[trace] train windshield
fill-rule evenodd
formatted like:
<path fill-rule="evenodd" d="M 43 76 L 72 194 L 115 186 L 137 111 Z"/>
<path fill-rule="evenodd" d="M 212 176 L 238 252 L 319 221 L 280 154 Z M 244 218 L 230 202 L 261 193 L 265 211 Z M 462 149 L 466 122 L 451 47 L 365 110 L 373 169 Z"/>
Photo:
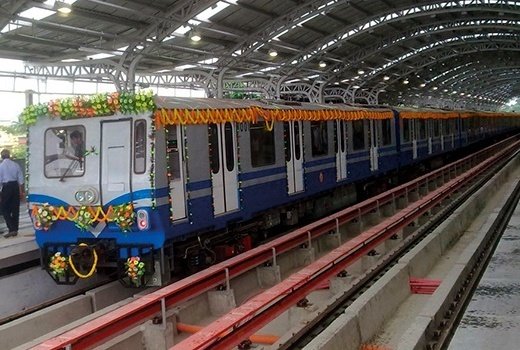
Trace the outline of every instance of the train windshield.
<path fill-rule="evenodd" d="M 83 176 L 85 167 L 84 165 L 85 143 L 85 131 L 84 126 L 76 126 L 50 128 L 45 131 L 44 158 L 44 173 L 47 178 L 59 178 Z"/>

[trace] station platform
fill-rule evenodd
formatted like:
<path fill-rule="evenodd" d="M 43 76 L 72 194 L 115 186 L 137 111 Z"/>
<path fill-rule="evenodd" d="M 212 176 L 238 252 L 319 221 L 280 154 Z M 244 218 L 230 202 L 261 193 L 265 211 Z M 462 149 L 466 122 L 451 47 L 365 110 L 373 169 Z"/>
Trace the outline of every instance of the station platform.
<path fill-rule="evenodd" d="M 476 350 L 483 349 L 518 349 L 520 342 L 520 268 L 520 209 L 520 204 L 518 204 L 512 217 L 479 283 L 454 335 L 448 348 L 452 350 L 469 349 Z"/>
<path fill-rule="evenodd" d="M 3 234 L 0 234 L 0 276 L 2 270 L 21 264 L 34 260 L 39 259 L 39 249 L 34 240 L 34 231 L 25 202 L 20 207 L 20 218 L 18 236 L 6 238 L 3 236 L 8 232 L 4 219 L 0 216 L 0 230 Z"/>

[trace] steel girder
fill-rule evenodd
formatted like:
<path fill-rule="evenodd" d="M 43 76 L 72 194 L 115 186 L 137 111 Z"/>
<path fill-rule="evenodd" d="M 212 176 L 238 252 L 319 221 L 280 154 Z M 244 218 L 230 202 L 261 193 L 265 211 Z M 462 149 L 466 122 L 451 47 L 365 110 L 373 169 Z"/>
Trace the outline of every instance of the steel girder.
<path fill-rule="evenodd" d="M 277 88 L 277 84 L 275 78 L 268 79 L 264 79 L 259 78 L 255 79 L 251 79 L 229 80 L 224 80 L 223 87 L 223 91 L 239 91 L 258 92 L 262 94 L 265 98 L 270 99 L 276 99 L 278 95 Z"/>
<path fill-rule="evenodd" d="M 160 74 L 140 75 L 136 75 L 136 84 L 145 87 L 166 87 L 191 88 L 197 87 L 204 89 L 208 97 L 215 97 L 217 89 L 217 79 L 213 74 L 202 71 L 184 71 L 182 72 L 175 72 Z"/>
<path fill-rule="evenodd" d="M 243 40 L 226 52 L 225 58 L 220 60 L 217 63 L 219 67 L 233 67 L 235 64 L 244 60 L 252 53 L 271 41 L 276 37 L 281 35 L 288 30 L 299 23 L 304 22 L 321 13 L 325 13 L 340 5 L 342 6 L 350 0 L 343 1 L 335 0 L 305 0 L 300 2 L 300 5 L 296 6 L 288 13 L 280 16 L 266 23 L 266 26 L 260 28 L 250 35 L 246 36 Z M 236 52 L 240 52 L 239 56 Z"/>
<path fill-rule="evenodd" d="M 384 13 L 380 13 L 367 18 L 366 22 L 361 24 L 357 23 L 347 27 L 338 32 L 332 34 L 306 48 L 301 52 L 285 62 L 288 69 L 288 76 L 302 67 L 304 63 L 310 59 L 319 56 L 325 51 L 329 50 L 337 46 L 343 41 L 354 37 L 362 33 L 370 31 L 377 27 L 404 20 L 429 15 L 434 15 L 466 11 L 486 11 L 516 15 L 520 15 L 520 2 L 516 5 L 511 5 L 511 1 L 503 0 L 474 0 L 454 1 L 439 0 L 435 1 L 430 1 L 425 4 L 418 4 L 414 7 L 407 6 L 403 6 Z"/>
<path fill-rule="evenodd" d="M 343 63 L 337 63 L 332 65 L 330 70 L 325 73 L 324 79 L 328 81 L 340 78 L 344 72 L 354 68 L 362 61 L 369 58 L 405 41 L 415 39 L 424 36 L 428 36 L 446 32 L 456 33 L 456 31 L 490 29 L 509 30 L 520 31 L 520 19 L 507 19 L 500 17 L 494 18 L 469 19 L 454 21 L 448 21 L 444 20 L 429 24 L 425 26 L 417 27 L 390 37 L 384 39 L 362 50 L 357 50 L 351 55 L 343 59 Z"/>
<path fill-rule="evenodd" d="M 0 15 L 4 10 L 6 15 L 1 18 L 0 19 L 0 29 L 4 28 L 15 15 L 21 9 L 31 2 L 30 0 L 9 0 L 1 6 L 0 7 Z"/>
<path fill-rule="evenodd" d="M 317 103 L 323 103 L 323 84 L 316 82 L 312 84 L 308 83 L 294 83 L 284 84 L 280 86 L 280 95 L 293 95 L 297 96 L 304 97 L 310 102 Z"/>
<path fill-rule="evenodd" d="M 354 103 L 362 99 L 366 104 L 376 105 L 379 103 L 378 98 L 380 91 L 376 90 L 369 90 L 359 89 L 351 87 L 346 88 L 334 86 L 332 87 L 324 87 L 324 94 L 323 98 L 324 102 L 331 100 L 337 99 L 341 99 L 345 103 Z"/>
<path fill-rule="evenodd" d="M 514 75 L 518 76 L 520 72 L 520 66 L 515 67 L 505 67 L 494 69 L 489 69 L 477 70 L 473 72 L 468 74 L 464 74 L 459 80 L 455 81 L 448 86 L 453 87 L 451 88 L 458 90 L 465 89 L 463 91 L 474 92 L 483 87 L 488 82 L 493 82 L 505 76 Z"/>
<path fill-rule="evenodd" d="M 23 74 L 29 76 L 41 78 L 69 78 L 73 80 L 78 79 L 86 79 L 93 80 L 98 78 L 105 79 L 113 83 L 117 91 L 124 89 L 124 82 L 127 76 L 127 72 L 125 68 L 117 65 L 112 61 L 108 60 L 99 60 L 91 62 L 87 61 L 83 62 L 75 62 L 74 64 L 62 63 L 58 63 L 54 65 L 35 64 L 25 65 Z"/>
<path fill-rule="evenodd" d="M 497 41 L 496 37 L 494 43 L 486 39 L 468 40 L 454 40 L 450 42 L 435 43 L 435 45 L 429 45 L 422 49 L 412 52 L 396 61 L 390 63 L 385 66 L 375 70 L 366 76 L 364 81 L 360 83 L 361 87 L 369 82 L 383 75 L 386 71 L 395 66 L 404 67 L 396 72 L 399 78 L 389 79 L 386 83 L 379 81 L 377 86 L 390 85 L 433 64 L 447 60 L 451 58 L 463 55 L 499 50 L 506 51 L 520 51 L 520 42 L 512 38 L 499 38 Z"/>

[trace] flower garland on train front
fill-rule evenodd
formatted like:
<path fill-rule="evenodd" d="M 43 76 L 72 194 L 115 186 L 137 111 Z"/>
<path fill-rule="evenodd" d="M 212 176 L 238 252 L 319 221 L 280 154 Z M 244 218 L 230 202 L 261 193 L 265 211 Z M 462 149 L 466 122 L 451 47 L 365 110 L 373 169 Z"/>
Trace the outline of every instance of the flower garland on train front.
<path fill-rule="evenodd" d="M 58 220 L 64 220 L 73 221 L 78 228 L 82 230 L 88 230 L 94 222 L 114 222 L 118 225 L 122 232 L 128 232 L 135 221 L 135 211 L 132 203 L 127 203 L 109 207 L 106 212 L 100 207 L 94 207 L 82 206 L 77 209 L 71 206 L 66 209 L 64 206 L 53 206 L 46 203 L 39 206 L 35 204 L 32 209 L 32 215 L 35 221 L 35 226 L 46 231 Z"/>
<path fill-rule="evenodd" d="M 29 106 L 24 109 L 20 116 L 20 122 L 25 125 L 32 125 L 41 117 L 47 117 L 64 119 L 98 117 L 110 115 L 115 113 L 130 114 L 136 114 L 154 111 L 156 107 L 153 97 L 153 92 L 150 90 L 133 93 L 129 92 L 113 93 L 102 93 L 91 96 L 84 96 L 53 100 L 47 103 L 42 103 Z"/>

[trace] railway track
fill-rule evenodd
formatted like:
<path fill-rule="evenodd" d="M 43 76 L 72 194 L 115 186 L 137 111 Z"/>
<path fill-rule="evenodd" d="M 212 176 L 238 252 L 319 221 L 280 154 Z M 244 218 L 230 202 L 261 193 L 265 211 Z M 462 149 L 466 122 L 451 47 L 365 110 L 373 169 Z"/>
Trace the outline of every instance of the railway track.
<path fill-rule="evenodd" d="M 362 257 L 375 249 L 381 251 L 380 242 L 400 233 L 402 229 L 426 213 L 439 206 L 447 198 L 451 198 L 442 209 L 438 208 L 439 212 L 413 233 L 396 249 L 390 252 L 371 266 L 367 270 L 356 282 L 354 287 L 346 289 L 343 295 L 318 312 L 299 330 L 298 335 L 292 335 L 276 346 L 278 348 L 302 348 L 317 335 L 317 329 L 323 329 L 349 306 L 365 291 L 409 250 L 441 223 L 462 203 L 477 190 L 510 159 L 505 151 L 501 156 L 488 159 L 470 170 L 445 183 L 392 216 L 387 218 L 300 271 L 295 273 L 285 280 L 226 314 L 206 327 L 200 332 L 174 346 L 172 349 L 228 349 L 240 344 L 252 334 L 267 325 L 292 306 L 300 302 L 319 287 L 320 283 L 333 277 Z M 517 145 L 511 148 L 516 149 Z"/>
<path fill-rule="evenodd" d="M 323 287 L 325 281 L 339 274 L 344 276 L 344 269 L 363 270 L 353 281 L 353 273 L 347 279 L 351 288 L 339 299 L 328 306 L 321 319 L 306 322 L 306 326 L 287 339 L 279 335 L 265 337 L 260 340 L 286 348 L 303 346 L 305 335 L 316 334 L 315 325 L 326 324 L 323 320 L 337 314 L 341 308 L 352 303 L 355 297 L 368 288 L 368 283 L 374 283 L 374 276 L 381 276 L 391 263 L 418 241 L 429 229 L 417 229 L 416 225 L 426 217 L 431 224 L 441 219 L 447 209 L 440 210 L 440 203 L 452 202 L 454 189 L 463 194 L 462 188 L 468 188 L 470 180 L 484 181 L 484 176 L 477 174 L 477 170 L 490 170 L 495 160 L 505 162 L 518 147 L 517 141 L 508 140 L 500 145 L 509 144 L 506 151 L 498 152 L 499 146 L 493 146 L 406 184 L 304 227 L 255 249 L 140 298 L 114 311 L 35 346 L 39 349 L 88 348 L 105 342 L 117 335 L 153 319 L 153 323 L 165 326 L 173 322 L 176 328 L 185 331 L 175 335 L 175 349 L 230 348 L 239 344 L 247 348 L 247 339 L 255 332 L 297 303 L 306 308 L 305 296 Z M 200 328 L 188 326 L 189 317 L 184 316 L 183 310 L 190 310 L 190 306 L 181 306 L 189 300 L 200 300 L 207 291 L 216 292 L 217 300 L 232 301 L 218 313 L 235 310 L 206 327 L 205 331 L 186 338 L 186 331 L 193 332 Z M 241 292 L 237 290 L 252 275 L 263 275 L 264 284 Z M 304 261 L 312 263 L 282 282 L 268 289 L 269 281 L 272 285 L 300 268 Z M 285 261 L 293 259 L 293 266 L 279 268 Z M 363 259 L 376 264 L 365 267 Z M 354 231 L 364 231 L 361 235 L 351 236 Z M 216 319 L 216 315 L 212 315 L 204 324 Z M 236 292 L 230 300 L 231 290 Z M 165 345 L 173 345 L 165 339 Z M 433 211 L 436 219 L 431 221 Z M 484 160 L 496 153 L 490 160 Z M 395 243 L 402 240 L 402 245 Z"/>

